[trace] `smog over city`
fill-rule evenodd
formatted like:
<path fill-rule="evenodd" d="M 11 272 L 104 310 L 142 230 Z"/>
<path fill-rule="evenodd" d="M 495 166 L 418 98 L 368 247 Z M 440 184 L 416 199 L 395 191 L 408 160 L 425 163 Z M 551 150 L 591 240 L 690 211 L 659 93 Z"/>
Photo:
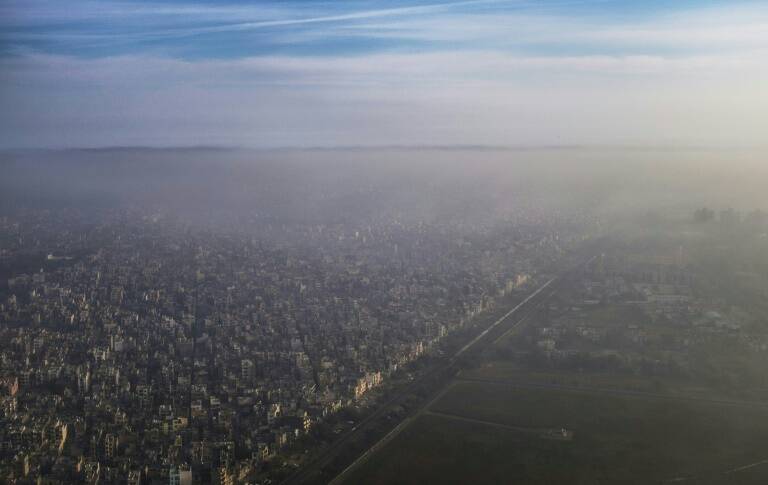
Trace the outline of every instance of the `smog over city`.
<path fill-rule="evenodd" d="M 763 484 L 768 483 L 768 75 L 768 5 L 759 1 L 396 0 L 392 1 L 0 0 L 0 484 L 337 484 Z"/>

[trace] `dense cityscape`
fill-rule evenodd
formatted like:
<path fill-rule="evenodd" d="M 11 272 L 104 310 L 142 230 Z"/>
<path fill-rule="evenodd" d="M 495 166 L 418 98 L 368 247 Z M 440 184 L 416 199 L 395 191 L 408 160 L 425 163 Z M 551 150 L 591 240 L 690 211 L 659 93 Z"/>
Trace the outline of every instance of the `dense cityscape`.
<path fill-rule="evenodd" d="M 768 1 L 484 0 L 0 0 L 0 485 L 768 485 L 768 101 Z"/>
<path fill-rule="evenodd" d="M 578 191 L 547 207 L 519 189 L 504 200 L 511 184 L 485 177 L 500 168 L 486 165 L 470 180 L 447 172 L 439 183 L 418 183 L 430 175 L 401 166 L 372 178 L 367 167 L 340 180 L 309 184 L 319 170 L 298 160 L 284 167 L 233 165 L 231 173 L 203 163 L 188 165 L 196 199 L 163 174 L 180 162 L 170 158 L 152 168 L 165 190 L 140 190 L 131 175 L 132 161 L 112 164 L 113 196 L 102 197 L 97 184 L 79 188 L 80 198 L 53 188 L 7 198 L 0 224 L 0 480 L 16 484 L 339 484 L 481 480 L 493 483 L 492 473 L 514 474 L 521 483 L 558 482 L 572 472 L 582 481 L 628 482 L 698 476 L 704 459 L 714 478 L 748 470 L 760 481 L 759 429 L 749 427 L 738 407 L 763 408 L 768 380 L 768 333 L 764 317 L 768 270 L 765 264 L 768 217 L 764 211 L 697 207 L 615 212 L 585 207 Z M 719 446 L 681 454 L 692 442 L 669 440 L 659 449 L 658 433 L 678 422 L 697 443 L 714 439 L 703 423 L 714 405 L 729 409 L 712 433 L 732 432 Z M 106 151 L 60 172 L 67 185 L 100 169 Z M 634 462 L 594 469 L 579 455 L 590 450 Z M 60 170 L 56 164 L 34 161 L 5 167 L 20 178 L 40 169 Z M 669 411 L 644 404 L 654 399 L 676 403 Z M 512 458 L 484 460 L 506 448 L 517 450 Z M 633 438 L 622 452 L 616 426 Z M 482 427 L 503 428 L 505 436 L 487 437 Z M 599 413 L 570 414 L 582 406 L 597 406 Z M 648 467 L 661 453 L 668 460 L 664 466 Z M 392 182 L 407 174 L 415 178 L 400 187 Z M 511 395 L 491 390 L 500 386 L 515 386 Z M 185 207 L 164 201 L 189 196 Z M 560 455 L 556 466 L 547 463 L 552 452 Z M 217 197 L 219 186 L 229 187 L 226 197 Z"/>
<path fill-rule="evenodd" d="M 264 227 L 260 238 L 248 233 L 223 233 L 190 227 L 172 219 L 128 211 L 104 212 L 100 221 L 83 221 L 81 213 L 70 211 L 29 211 L 18 217 L 2 217 L 2 261 L 17 270 L 8 280 L 0 312 L 3 425 L 0 434 L 4 481 L 62 483 L 67 481 L 149 483 L 174 479 L 225 483 L 259 477 L 266 462 L 341 409 L 364 404 L 368 392 L 424 354 L 439 352 L 442 340 L 506 294 L 526 288 L 542 267 L 556 260 L 578 235 L 558 228 L 556 219 L 481 227 L 463 224 L 408 224 L 393 220 L 373 225 L 328 225 Z"/>

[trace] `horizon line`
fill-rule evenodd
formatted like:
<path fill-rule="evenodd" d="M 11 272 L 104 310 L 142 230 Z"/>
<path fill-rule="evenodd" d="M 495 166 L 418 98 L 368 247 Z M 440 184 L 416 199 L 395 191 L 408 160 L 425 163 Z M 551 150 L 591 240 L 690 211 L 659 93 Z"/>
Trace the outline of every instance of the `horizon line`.
<path fill-rule="evenodd" d="M 217 151 L 296 152 L 351 151 L 523 151 L 568 150 L 616 149 L 637 150 L 701 150 L 764 149 L 768 147 L 763 145 L 710 145 L 659 143 L 644 144 L 632 143 L 630 144 L 513 144 L 509 145 L 487 144 L 384 144 L 358 145 L 313 145 L 309 146 L 293 145 L 254 147 L 238 145 L 117 145 L 70 147 L 22 147 L 0 148 L 0 153 L 67 152 L 102 152 L 155 151 L 159 152 L 172 151 Z"/>

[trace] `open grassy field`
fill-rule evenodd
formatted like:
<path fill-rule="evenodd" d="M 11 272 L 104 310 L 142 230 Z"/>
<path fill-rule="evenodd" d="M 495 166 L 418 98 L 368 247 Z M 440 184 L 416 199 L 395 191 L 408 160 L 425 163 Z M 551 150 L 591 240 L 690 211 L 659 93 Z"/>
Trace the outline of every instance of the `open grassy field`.
<path fill-rule="evenodd" d="M 522 389 L 472 382 L 459 382 L 429 409 L 433 412 L 459 415 L 478 422 L 474 422 L 437 414 L 424 414 L 347 478 L 346 483 L 415 483 L 616 484 L 689 483 L 694 484 L 768 484 L 768 464 L 761 464 L 741 470 L 729 471 L 768 459 L 768 409 L 694 402 L 555 390 Z M 561 441 L 545 438 L 538 432 L 519 431 L 479 422 L 484 421 L 529 429 L 563 427 L 575 432 L 572 441 Z"/>

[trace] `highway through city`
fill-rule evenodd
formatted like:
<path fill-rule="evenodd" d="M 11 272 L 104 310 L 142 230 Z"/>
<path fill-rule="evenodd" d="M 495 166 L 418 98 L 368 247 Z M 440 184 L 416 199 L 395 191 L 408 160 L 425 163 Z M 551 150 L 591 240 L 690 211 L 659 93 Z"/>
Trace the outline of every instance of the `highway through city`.
<path fill-rule="evenodd" d="M 390 398 L 378 406 L 377 409 L 321 452 L 284 481 L 280 485 L 295 485 L 307 483 L 317 483 L 323 468 L 333 462 L 344 446 L 362 437 L 370 425 L 385 417 L 393 406 L 424 385 L 438 381 L 444 384 L 388 433 L 365 451 L 351 464 L 333 479 L 330 484 L 340 484 L 349 473 L 363 463 L 375 452 L 396 436 L 447 391 L 457 371 L 459 359 L 470 352 L 479 350 L 499 339 L 523 322 L 553 296 L 556 292 L 557 286 L 568 275 L 590 263 L 595 257 L 591 257 L 571 267 L 558 276 L 552 277 L 539 286 L 524 299 L 496 320 L 451 356 L 416 378 Z"/>
<path fill-rule="evenodd" d="M 552 278 L 539 287 L 521 302 L 497 320 L 453 355 L 449 360 L 448 367 L 454 369 L 458 358 L 469 351 L 477 349 L 495 341 L 496 334 L 500 337 L 516 327 L 524 321 L 554 294 L 554 292 L 543 293 L 546 289 L 551 287 L 559 278 Z M 339 485 L 355 469 L 367 461 L 367 459 L 393 439 L 421 415 L 427 412 L 432 405 L 441 399 L 450 388 L 453 381 L 451 380 L 415 411 L 361 455 L 335 478 L 331 481 L 329 485 Z M 452 378 L 455 373 L 451 373 Z"/>

